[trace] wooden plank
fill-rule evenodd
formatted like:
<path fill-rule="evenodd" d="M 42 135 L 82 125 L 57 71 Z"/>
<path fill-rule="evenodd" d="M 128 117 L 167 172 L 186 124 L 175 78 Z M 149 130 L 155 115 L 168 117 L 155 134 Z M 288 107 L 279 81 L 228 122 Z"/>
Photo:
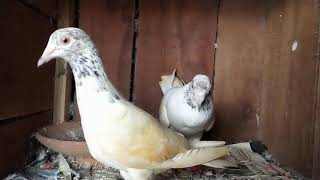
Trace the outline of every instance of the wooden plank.
<path fill-rule="evenodd" d="M 220 2 L 219 15 L 218 34 L 215 71 L 215 89 L 214 93 L 216 108 L 216 122 L 213 131 L 214 136 L 218 137 L 225 140 L 229 143 L 234 142 L 247 141 L 256 137 L 258 128 L 258 121 L 260 101 L 261 85 L 261 70 L 265 47 L 263 37 L 264 29 L 263 22 L 267 3 L 260 1 L 249 0 L 245 3 L 233 0 L 228 0 Z"/>
<path fill-rule="evenodd" d="M 315 82 L 315 106 L 314 121 L 315 119 L 314 128 L 314 139 L 313 158 L 312 179 L 320 179 L 320 42 L 320 34 L 319 36 L 320 30 L 320 25 L 318 29 L 314 34 L 315 34 L 315 39 L 318 39 L 316 53 L 312 54 L 314 55 L 314 60 L 316 61 L 317 65 L 316 77 Z M 320 23 L 320 12 L 319 1 L 316 2 L 319 3 L 314 5 L 314 10 L 313 10 L 318 20 L 318 21 L 314 22 L 319 25 Z"/>
<path fill-rule="evenodd" d="M 18 2 L 22 2 L 23 4 L 31 7 L 36 10 L 45 15 L 50 16 L 54 18 L 56 18 L 56 17 L 58 13 L 58 0 L 17 0 Z"/>
<path fill-rule="evenodd" d="M 0 160 L 0 179 L 2 179 L 16 170 L 24 167 L 26 159 L 28 152 L 28 145 L 29 147 L 31 133 L 35 131 L 36 129 L 48 124 L 52 123 L 52 111 L 35 114 L 27 117 L 17 118 L 8 123 L 4 124 L 5 123 L 0 122 L 0 155 L 1 153 Z"/>
<path fill-rule="evenodd" d="M 318 26 L 316 11 L 316 3 L 310 0 L 306 1 L 299 0 L 291 1 L 261 1 L 249 0 L 245 3 L 233 0 L 226 0 L 221 3 L 219 18 L 218 46 L 216 62 L 215 94 L 216 100 L 217 123 L 214 132 L 220 137 L 230 142 L 246 141 L 252 139 L 259 139 L 264 141 L 275 156 L 282 163 L 290 166 L 311 177 L 313 151 L 313 141 L 314 129 L 315 79 L 317 73 L 316 62 L 313 57 L 316 52 Z"/>
<path fill-rule="evenodd" d="M 318 67 L 317 72 L 318 70 L 318 75 L 316 80 L 317 86 L 316 90 L 317 92 L 315 97 L 316 99 L 315 115 L 314 132 L 314 139 L 313 158 L 312 177 L 312 179 L 317 180 L 315 179 L 320 179 L 320 76 L 319 71 L 320 67 L 319 60 L 319 51 L 320 49 L 318 49 L 317 57 L 316 55 L 315 58 L 317 58 L 318 63 Z M 319 44 L 318 47 L 319 48 L 320 48 Z"/>
<path fill-rule="evenodd" d="M 56 60 L 55 82 L 54 93 L 54 104 L 53 119 L 55 124 L 64 122 L 70 118 L 68 113 L 72 98 L 71 85 L 72 87 L 72 73 L 70 68 L 65 61 L 61 60 Z M 65 0 L 59 0 L 59 11 L 58 24 L 58 28 L 73 26 L 75 25 L 75 0 L 63 1 Z"/>
<path fill-rule="evenodd" d="M 158 84 L 161 75 L 171 73 L 176 67 L 179 74 L 184 80 L 189 81 L 198 73 L 206 74 L 212 77 L 213 73 L 214 59 L 214 47 L 217 21 L 217 1 L 205 0 L 195 2 L 191 0 L 158 0 L 154 1 L 140 0 L 140 10 L 139 25 L 136 66 L 135 77 L 134 102 L 137 105 L 157 117 L 162 93 Z"/>
<path fill-rule="evenodd" d="M 264 73 L 262 97 L 261 136 L 275 155 L 282 163 L 287 164 L 291 167 L 297 169 L 305 175 L 311 177 L 312 172 L 314 133 L 314 115 L 315 111 L 314 107 L 315 101 L 317 69 L 317 63 L 314 55 L 317 53 L 318 39 L 318 28 L 319 22 L 317 14 L 317 2 L 310 0 L 306 1 L 300 0 L 294 1 L 286 1 L 275 3 L 272 10 L 273 14 L 268 17 L 267 24 L 267 34 L 265 38 L 268 50 L 265 58 L 264 65 L 265 69 Z M 277 9 L 275 13 L 273 9 Z"/>
<path fill-rule="evenodd" d="M 133 37 L 133 17 L 134 9 L 132 0 L 107 0 L 103 1 L 97 0 L 82 0 L 80 3 L 80 27 L 90 35 L 100 52 L 106 72 L 110 80 L 119 91 L 119 92 L 129 99 L 131 64 L 132 43 Z"/>
<path fill-rule="evenodd" d="M 14 1 L 6 0 L 1 2 L 2 9 L 0 12 L 0 34 L 2 43 L 0 45 L 1 50 L 0 57 L 1 61 L 0 72 L 0 82 L 1 86 L 0 91 L 0 120 L 32 113 L 50 109 L 53 107 L 53 84 L 54 66 L 48 65 L 40 69 L 37 68 L 36 64 L 42 52 L 46 45 L 49 36 L 55 27 L 50 24 L 49 20 L 41 16 L 29 9 L 19 5 Z"/>

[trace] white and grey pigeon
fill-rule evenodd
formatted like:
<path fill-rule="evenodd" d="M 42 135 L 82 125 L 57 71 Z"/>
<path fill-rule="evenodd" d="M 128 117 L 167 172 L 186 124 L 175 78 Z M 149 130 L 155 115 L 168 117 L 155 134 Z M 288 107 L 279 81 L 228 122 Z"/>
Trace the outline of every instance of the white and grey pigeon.
<path fill-rule="evenodd" d="M 224 156 L 228 154 L 228 149 L 226 146 L 202 148 L 193 149 L 182 135 L 160 125 L 158 120 L 143 110 L 132 104 L 119 96 L 116 90 L 112 85 L 104 71 L 99 54 L 89 36 L 83 31 L 77 28 L 63 28 L 55 31 L 50 37 L 47 45 L 41 57 L 38 62 L 38 66 L 56 58 L 61 58 L 70 64 L 76 83 L 77 98 L 83 131 L 91 155 L 98 161 L 106 165 L 120 170 L 121 175 L 127 180 L 143 180 L 152 179 L 155 173 L 172 168 L 183 168 L 203 164 L 207 162 Z"/>
<path fill-rule="evenodd" d="M 175 75 L 176 71 L 174 70 L 173 74 L 164 76 L 162 76 L 159 84 L 164 95 L 162 99 L 161 104 L 159 110 L 159 117 L 161 124 L 174 130 L 182 134 L 189 140 L 190 144 L 194 147 L 199 147 L 216 146 L 223 145 L 226 143 L 223 141 L 201 141 L 202 136 L 204 132 L 209 131 L 212 127 L 214 123 L 213 111 L 214 105 L 211 96 L 211 83 L 208 76 L 200 74 L 196 75 L 192 80 L 192 81 L 186 84 Z"/>

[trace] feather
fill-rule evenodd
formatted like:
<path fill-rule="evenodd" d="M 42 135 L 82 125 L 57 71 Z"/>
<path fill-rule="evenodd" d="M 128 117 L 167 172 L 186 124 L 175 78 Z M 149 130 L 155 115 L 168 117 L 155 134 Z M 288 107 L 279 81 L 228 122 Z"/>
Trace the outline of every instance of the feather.
<path fill-rule="evenodd" d="M 211 160 L 217 159 L 225 156 L 228 155 L 228 151 L 227 147 L 205 147 L 207 148 L 192 149 L 185 152 L 184 153 L 180 153 L 173 158 L 162 163 L 158 168 L 166 169 L 171 168 L 184 168 L 198 165 L 206 163 Z"/>
<path fill-rule="evenodd" d="M 214 168 L 221 168 L 219 169 L 230 167 L 238 167 L 237 163 L 223 159 L 217 159 L 212 161 L 211 161 L 204 164 L 203 165 Z"/>
<path fill-rule="evenodd" d="M 222 146 L 226 144 L 225 141 L 201 141 L 198 140 L 194 141 L 189 141 L 191 146 L 195 148 L 207 147 L 211 147 Z"/>
<path fill-rule="evenodd" d="M 167 75 L 161 76 L 161 81 L 159 81 L 159 84 L 163 93 L 164 94 L 165 94 L 171 89 L 175 87 L 182 87 L 184 84 L 182 80 L 181 80 L 177 77 L 176 76 L 176 68 L 171 75 Z"/>

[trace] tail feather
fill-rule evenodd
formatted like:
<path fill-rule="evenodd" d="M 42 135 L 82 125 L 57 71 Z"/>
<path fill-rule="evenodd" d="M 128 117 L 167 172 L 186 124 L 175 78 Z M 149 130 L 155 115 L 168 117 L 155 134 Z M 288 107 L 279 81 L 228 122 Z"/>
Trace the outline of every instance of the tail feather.
<path fill-rule="evenodd" d="M 208 162 L 202 165 L 204 165 L 210 167 L 217 168 L 221 168 L 234 167 L 238 167 L 238 164 L 235 162 L 225 159 L 226 158 L 227 158 L 229 157 L 224 157 L 224 158 L 218 159 Z"/>
<path fill-rule="evenodd" d="M 225 156 L 229 154 L 228 148 L 225 146 L 222 146 L 218 147 L 209 147 L 192 149 L 187 151 L 183 153 L 180 153 L 173 158 L 164 162 L 158 167 L 156 167 L 160 169 L 179 168 L 183 168 L 190 167 L 207 163 L 208 162 Z"/>
<path fill-rule="evenodd" d="M 213 147 L 225 145 L 225 141 L 189 141 L 190 145 L 195 148 L 209 147 Z"/>
<path fill-rule="evenodd" d="M 176 76 L 176 68 L 171 75 L 167 75 L 161 76 L 161 81 L 159 81 L 159 84 L 161 89 L 164 95 L 167 91 L 174 87 L 182 87 L 184 84 L 182 80 L 181 80 L 177 77 Z"/>

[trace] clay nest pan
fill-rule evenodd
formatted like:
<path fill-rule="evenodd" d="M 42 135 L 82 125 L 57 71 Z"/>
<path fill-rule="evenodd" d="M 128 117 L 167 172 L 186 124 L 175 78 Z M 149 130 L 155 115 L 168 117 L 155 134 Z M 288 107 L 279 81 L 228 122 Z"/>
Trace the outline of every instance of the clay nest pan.
<path fill-rule="evenodd" d="M 57 125 L 53 125 L 45 127 L 38 131 L 35 136 L 40 142 L 42 144 L 48 148 L 54 151 L 59 152 L 65 155 L 72 156 L 79 156 L 85 158 L 91 158 L 88 148 L 85 141 L 83 133 L 82 128 L 79 122 L 67 122 Z"/>

